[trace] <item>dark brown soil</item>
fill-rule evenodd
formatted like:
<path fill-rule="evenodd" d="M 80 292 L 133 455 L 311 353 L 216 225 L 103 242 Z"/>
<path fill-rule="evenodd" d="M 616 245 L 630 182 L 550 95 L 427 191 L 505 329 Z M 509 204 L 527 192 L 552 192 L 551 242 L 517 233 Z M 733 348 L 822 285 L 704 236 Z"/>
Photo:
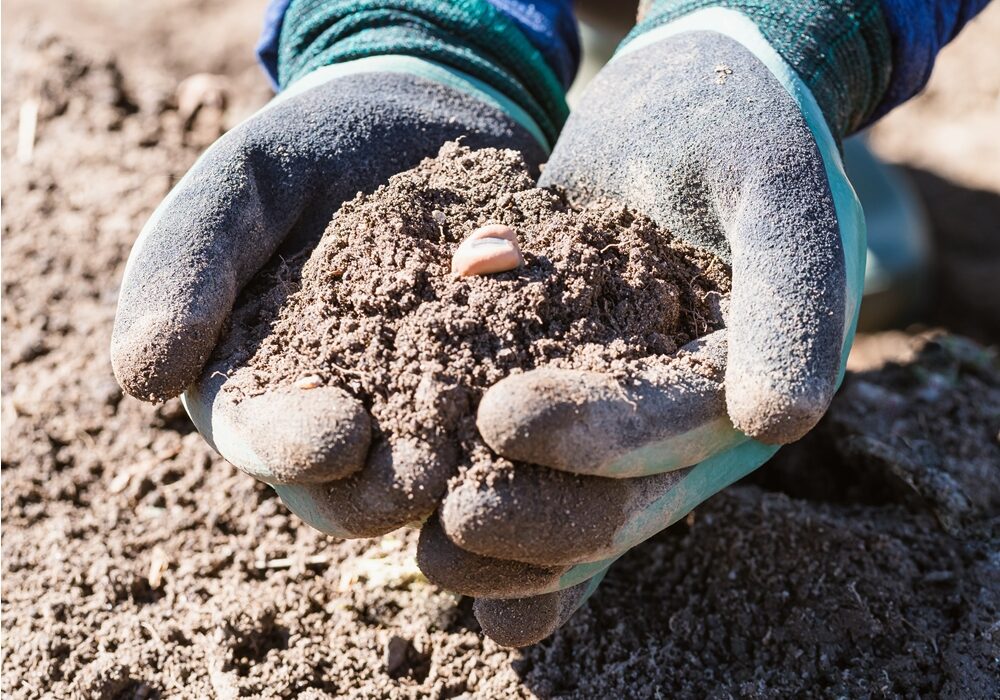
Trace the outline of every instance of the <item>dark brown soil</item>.
<path fill-rule="evenodd" d="M 685 343 L 722 327 L 720 303 L 729 290 L 728 268 L 712 256 L 675 241 L 648 219 L 611 202 L 593 202 L 577 210 L 562 192 L 537 188 L 519 153 L 494 149 L 473 150 L 447 143 L 437 157 L 395 177 L 370 195 L 360 194 L 338 211 L 308 261 L 280 259 L 247 290 L 231 320 L 232 331 L 213 359 L 238 368 L 222 387 L 237 401 L 274 389 L 293 388 L 301 381 L 336 386 L 362 401 L 374 419 L 375 442 L 400 443 L 430 446 L 429 464 L 442 474 L 408 480 L 410 511 L 396 519 L 399 525 L 428 515 L 456 468 L 487 467 L 498 460 L 481 439 L 475 425 L 477 404 L 487 388 L 510 374 L 542 366 L 605 371 L 625 378 L 646 364 L 660 363 Z M 512 272 L 461 278 L 449 272 L 451 255 L 475 228 L 488 223 L 503 223 L 515 229 L 526 262 Z"/>
<path fill-rule="evenodd" d="M 203 138 L 238 119 L 265 96 L 249 53 L 262 2 L 150 0 L 129 5 L 88 0 L 59 7 L 13 0 L 4 4 L 2 456 L 2 695 L 15 698 L 398 697 L 550 698 L 657 697 L 997 697 L 1000 653 L 1000 525 L 998 521 L 1000 368 L 983 348 L 950 338 L 912 341 L 897 334 L 873 338 L 886 348 L 851 376 L 819 431 L 760 470 L 751 483 L 738 484 L 618 562 L 588 605 L 551 639 L 523 651 L 503 650 L 481 636 L 468 604 L 425 583 L 412 562 L 413 533 L 348 543 L 321 536 L 286 511 L 270 489 L 238 472 L 210 451 L 174 401 L 155 408 L 121 396 L 112 376 L 107 353 L 117 291 L 128 249 L 144 219 L 195 158 Z M 189 130 L 175 108 L 176 83 L 201 69 L 226 75 L 230 90 L 223 125 L 206 122 Z M 38 133 L 31 163 L 15 160 L 20 106 L 40 98 Z M 59 41 L 40 42 L 25 20 L 34 15 L 65 29 Z M 995 107 L 996 89 L 976 93 L 959 81 L 938 85 Z M 995 187 L 981 196 L 982 230 L 999 216 Z M 976 263 L 998 260 L 1000 242 L 983 236 Z M 964 66 L 966 74 L 992 80 L 985 58 Z M 948 133 L 967 127 L 955 117 Z M 982 50 L 995 51 L 995 32 Z"/>

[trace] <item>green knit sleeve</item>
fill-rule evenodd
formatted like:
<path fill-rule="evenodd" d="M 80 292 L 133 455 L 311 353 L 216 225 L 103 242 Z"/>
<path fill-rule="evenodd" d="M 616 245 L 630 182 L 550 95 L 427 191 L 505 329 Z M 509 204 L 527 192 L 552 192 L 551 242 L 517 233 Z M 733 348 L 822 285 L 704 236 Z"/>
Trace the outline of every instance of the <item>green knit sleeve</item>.
<path fill-rule="evenodd" d="M 639 23 L 622 45 L 646 32 L 700 9 L 718 7 L 739 11 L 754 22 L 779 55 L 791 66 L 813 93 L 834 133 L 840 137 L 846 136 L 864 125 L 880 103 L 891 78 L 891 38 L 878 0 L 653 0 L 643 4 Z"/>
<path fill-rule="evenodd" d="M 515 102 L 533 118 L 550 142 L 554 142 L 568 114 L 562 85 L 540 53 L 510 19 L 484 0 L 292 0 L 286 13 L 279 42 L 278 63 L 279 84 L 283 88 L 319 67 L 379 55 L 407 55 L 433 61 L 467 74 L 489 85 Z"/>

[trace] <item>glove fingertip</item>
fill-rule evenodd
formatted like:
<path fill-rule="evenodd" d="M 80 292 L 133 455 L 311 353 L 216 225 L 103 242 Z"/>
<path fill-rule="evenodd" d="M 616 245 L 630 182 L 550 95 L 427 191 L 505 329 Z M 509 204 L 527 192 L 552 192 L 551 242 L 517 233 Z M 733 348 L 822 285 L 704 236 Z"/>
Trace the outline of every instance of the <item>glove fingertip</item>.
<path fill-rule="evenodd" d="M 568 566 L 539 566 L 516 561 L 482 556 L 461 548 L 447 537 L 438 517 L 434 515 L 427 520 L 421 528 L 416 554 L 418 566 L 433 584 L 464 595 L 512 598 L 550 591 L 558 585 L 560 577 L 568 570 Z"/>
<path fill-rule="evenodd" d="M 744 377 L 727 384 L 727 409 L 734 426 L 748 436 L 760 442 L 774 445 L 787 444 L 799 440 L 817 424 L 828 408 L 833 396 L 833 388 L 813 385 L 783 390 L 767 382 L 765 378 Z"/>
<path fill-rule="evenodd" d="M 497 599 L 479 598 L 474 601 L 473 611 L 484 633 L 497 644 L 506 647 L 524 647 L 543 641 L 561 627 L 586 600 L 593 591 L 600 579 L 586 581 L 566 589 L 542 595 L 511 599 Z"/>
<path fill-rule="evenodd" d="M 497 453 L 515 460 L 537 463 L 540 450 L 554 426 L 549 424 L 558 419 L 556 403 L 553 399 L 552 379 L 545 370 L 513 375 L 502 380 L 488 390 L 481 400 L 477 414 L 477 427 L 484 441 Z"/>
<path fill-rule="evenodd" d="M 586 474 L 599 473 L 602 465 L 619 447 L 615 441 L 620 393 L 614 380 L 599 373 L 541 368 L 502 379 L 487 391 L 480 403 L 477 415 L 477 427 L 484 440 L 494 451 L 510 460 L 542 465 L 563 471 Z"/>
<path fill-rule="evenodd" d="M 320 483 L 343 478 L 361 469 L 365 463 L 371 440 L 371 420 L 362 403 L 341 389 L 334 387 L 319 387 L 308 389 L 291 387 L 272 391 L 245 399 L 238 407 L 240 419 L 254 452 L 265 462 L 274 483 Z"/>
<path fill-rule="evenodd" d="M 192 320 L 182 324 L 154 317 L 143 317 L 126 322 L 119 313 L 113 332 L 111 347 L 111 363 L 115 378 L 126 393 L 140 400 L 159 403 L 179 395 L 196 381 L 218 333 L 218 324 L 215 319 Z"/>
<path fill-rule="evenodd" d="M 559 593 L 551 593 L 535 597 L 505 600 L 499 599 L 476 599 L 473 606 L 475 616 L 485 635 L 501 646 L 517 648 L 532 645 L 551 635 L 559 626 Z"/>
<path fill-rule="evenodd" d="M 344 478 L 314 484 L 274 484 L 275 490 L 290 509 L 320 531 L 341 537 L 364 538 L 380 536 L 404 526 L 422 521 L 432 514 L 455 468 L 456 461 L 454 447 L 448 442 L 433 445 L 417 440 L 396 438 L 391 444 L 383 440 L 376 440 L 370 449 L 366 464 L 358 471 Z"/>

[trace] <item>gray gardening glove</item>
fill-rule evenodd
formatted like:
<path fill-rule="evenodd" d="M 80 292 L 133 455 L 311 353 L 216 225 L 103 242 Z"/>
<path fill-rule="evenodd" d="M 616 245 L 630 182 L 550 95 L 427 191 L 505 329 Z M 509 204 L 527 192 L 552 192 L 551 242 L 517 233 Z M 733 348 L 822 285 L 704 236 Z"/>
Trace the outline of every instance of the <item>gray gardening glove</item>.
<path fill-rule="evenodd" d="M 740 31 L 715 32 L 696 26 L 666 26 L 635 41 L 599 74 L 570 118 L 543 173 L 540 185 L 562 185 L 579 197 L 609 195 L 649 215 L 681 239 L 714 252 L 732 265 L 733 289 L 726 316 L 727 328 L 691 344 L 660 368 L 623 385 L 600 373 L 540 369 L 504 379 L 488 391 L 479 407 L 478 427 L 492 449 L 518 464 L 487 484 L 465 479 L 451 484 L 439 513 L 421 532 L 420 565 L 433 581 L 478 598 L 475 611 L 486 633 L 503 644 L 522 645 L 542 639 L 564 622 L 597 585 L 609 565 L 630 548 L 683 517 L 700 502 L 764 463 L 780 444 L 798 439 L 820 419 L 841 379 L 856 320 L 863 276 L 864 229 L 859 206 L 842 171 L 836 142 L 810 93 L 769 49 L 740 40 Z"/>
<path fill-rule="evenodd" d="M 278 390 L 237 403 L 220 387 L 234 368 L 222 363 L 205 366 L 242 287 L 276 252 L 285 254 L 313 245 L 340 204 L 360 191 L 372 191 L 392 175 L 415 166 L 424 157 L 433 156 L 446 141 L 461 138 L 468 147 L 504 147 L 523 151 L 529 163 L 538 164 L 545 156 L 535 130 L 511 102 L 436 64 L 405 56 L 382 56 L 325 67 L 303 78 L 251 118 L 220 139 L 198 161 L 155 212 L 135 244 L 125 272 L 112 341 L 112 360 L 116 377 L 127 392 L 142 399 L 160 401 L 181 393 L 196 427 L 221 454 L 238 467 L 271 484 L 290 508 L 323 532 L 345 537 L 374 536 L 427 516 L 436 507 L 449 473 L 428 456 L 434 451 L 421 444 L 370 445 L 370 420 L 361 402 L 339 389 Z"/>
<path fill-rule="evenodd" d="M 339 388 L 280 389 L 236 403 L 221 387 L 233 368 L 224 361 L 205 367 L 241 289 L 275 254 L 296 253 L 313 246 L 338 207 L 360 191 L 371 192 L 395 173 L 414 167 L 422 158 L 435 155 L 446 141 L 464 138 L 464 146 L 518 149 L 533 167 L 543 159 L 567 113 L 564 82 L 513 19 L 486 0 L 430 3 L 423 0 L 359 3 L 342 0 L 291 0 L 285 5 L 275 63 L 281 92 L 269 105 L 213 145 L 157 209 L 134 247 L 126 270 L 112 342 L 113 367 L 122 387 L 137 397 L 158 401 L 180 393 L 197 429 L 234 465 L 272 485 L 288 507 L 321 531 L 341 537 L 376 536 L 425 517 L 434 511 L 455 464 L 439 462 L 445 450 L 416 442 L 373 440 L 369 416 L 359 401 Z M 238 344 L 236 327 L 225 342 Z"/>

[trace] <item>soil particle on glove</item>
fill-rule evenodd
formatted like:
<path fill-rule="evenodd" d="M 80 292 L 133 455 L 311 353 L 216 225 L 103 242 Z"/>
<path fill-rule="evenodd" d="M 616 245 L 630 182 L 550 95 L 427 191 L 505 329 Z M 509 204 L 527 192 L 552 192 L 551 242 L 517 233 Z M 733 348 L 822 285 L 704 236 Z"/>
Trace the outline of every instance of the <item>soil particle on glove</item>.
<path fill-rule="evenodd" d="M 441 453 L 456 442 L 461 446 L 457 459 L 438 459 L 440 470 L 479 466 L 487 474 L 499 461 L 481 440 L 475 426 L 475 410 L 484 391 L 507 375 L 542 366 L 605 371 L 622 378 L 675 352 L 682 344 L 722 327 L 720 301 L 729 291 L 728 268 L 715 258 L 680 243 L 648 219 L 607 200 L 576 207 L 562 191 L 537 188 L 518 152 L 485 148 L 476 152 L 451 142 L 436 157 L 390 179 L 386 185 L 343 205 L 308 259 L 283 261 L 263 273 L 245 294 L 231 321 L 232 331 L 216 356 L 236 367 L 223 389 L 239 400 L 287 386 L 337 385 L 362 401 L 372 415 L 376 441 L 415 440 Z M 519 242 L 525 264 L 497 274 L 462 277 L 451 271 L 452 254 L 476 231 L 488 223 L 510 226 Z"/>

